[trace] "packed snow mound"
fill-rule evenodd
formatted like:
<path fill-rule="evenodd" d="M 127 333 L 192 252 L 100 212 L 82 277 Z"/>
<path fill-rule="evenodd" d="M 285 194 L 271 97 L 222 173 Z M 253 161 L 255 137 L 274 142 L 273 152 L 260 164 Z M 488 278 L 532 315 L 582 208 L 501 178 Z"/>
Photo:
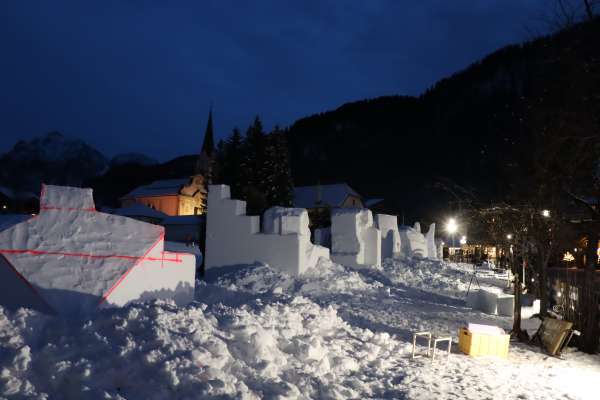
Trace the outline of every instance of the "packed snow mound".
<path fill-rule="evenodd" d="M 12 315 L 0 308 L 0 353 L 3 367 L 0 378 L 0 396 L 23 395 L 34 399 L 61 393 L 61 398 L 105 399 L 226 398 L 254 399 L 271 398 L 356 398 L 362 395 L 382 395 L 374 389 L 365 391 L 362 382 L 370 379 L 364 371 L 383 371 L 394 363 L 406 345 L 391 338 L 389 334 L 353 328 L 341 319 L 333 307 L 323 308 L 303 297 L 297 297 L 286 303 L 262 304 L 258 302 L 237 308 L 219 305 L 209 312 L 206 305 L 198 304 L 185 308 L 176 308 L 173 303 L 158 302 L 154 304 L 135 305 L 117 312 L 100 314 L 98 318 L 78 326 L 44 317 L 30 311 L 22 310 Z M 44 380 L 37 372 L 42 365 L 47 376 Z"/>
<path fill-rule="evenodd" d="M 395 260 L 386 260 L 383 266 L 383 272 L 392 282 L 402 284 L 425 291 L 441 294 L 457 298 L 464 298 L 467 291 L 470 279 L 471 267 L 467 267 L 461 268 L 457 266 L 440 261 L 416 258 L 404 258 Z"/>
<path fill-rule="evenodd" d="M 262 294 L 266 293 L 307 296 L 317 297 L 328 296 L 332 294 L 350 294 L 379 289 L 383 285 L 378 282 L 368 282 L 356 271 L 326 259 L 321 258 L 316 267 L 311 269 L 301 276 L 293 278 L 286 274 L 264 265 L 257 265 L 250 268 L 224 275 L 218 278 L 218 285 L 227 288 L 255 294 Z"/>
<path fill-rule="evenodd" d="M 437 293 L 438 285 L 428 286 L 427 274 L 445 279 L 453 276 L 468 284 L 470 267 L 464 265 L 435 263 L 427 260 L 401 260 L 378 269 L 354 268 L 320 260 L 319 266 L 296 278 L 264 265 L 245 266 L 200 285 L 195 302 L 179 308 L 171 302 L 159 301 L 102 311 L 89 321 L 72 321 L 46 316 L 30 310 L 9 312 L 0 308 L 0 397 L 12 398 L 111 399 L 260 399 L 264 398 L 310 399 L 387 398 L 404 399 L 443 398 L 556 400 L 567 398 L 590 400 L 597 398 L 595 384 L 600 378 L 600 357 L 570 353 L 562 360 L 546 356 L 534 347 L 511 344 L 509 359 L 472 358 L 453 352 L 447 362 L 432 362 L 426 359 L 411 360 L 412 331 L 427 330 L 456 337 L 456 330 L 467 322 L 482 322 L 509 328 L 509 318 L 485 315 L 466 306 L 464 301 Z M 421 277 L 408 275 L 407 270 L 418 265 Z"/>

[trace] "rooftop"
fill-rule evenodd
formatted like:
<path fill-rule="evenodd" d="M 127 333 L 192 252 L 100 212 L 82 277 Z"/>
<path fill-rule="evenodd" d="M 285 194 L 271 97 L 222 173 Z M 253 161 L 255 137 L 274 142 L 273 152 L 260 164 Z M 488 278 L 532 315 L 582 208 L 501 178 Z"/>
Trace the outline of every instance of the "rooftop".
<path fill-rule="evenodd" d="M 155 181 L 148 185 L 138 187 L 124 196 L 124 198 L 147 197 L 154 196 L 177 195 L 182 187 L 189 182 L 189 178 L 181 178 L 179 179 L 172 179 Z"/>
<path fill-rule="evenodd" d="M 338 208 L 350 194 L 351 195 L 361 198 L 361 196 L 346 183 L 339 183 L 337 184 L 320 185 L 296 187 L 294 190 L 294 207 L 307 208 L 312 208 L 318 205 L 317 202 L 320 197 L 320 204 Z"/>

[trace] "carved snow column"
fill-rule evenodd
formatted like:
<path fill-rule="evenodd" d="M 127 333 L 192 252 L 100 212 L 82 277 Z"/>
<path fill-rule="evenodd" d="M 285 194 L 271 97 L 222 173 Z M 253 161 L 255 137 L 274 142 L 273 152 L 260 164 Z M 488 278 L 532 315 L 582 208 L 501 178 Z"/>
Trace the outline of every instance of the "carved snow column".
<path fill-rule="evenodd" d="M 401 254 L 401 240 L 397 222 L 397 216 L 378 214 L 375 216 L 378 229 L 380 230 L 381 236 L 381 255 L 382 259 L 391 258 L 398 258 Z"/>
<path fill-rule="evenodd" d="M 435 223 L 432 223 L 430 226 L 425 238 L 426 239 L 427 249 L 427 257 L 433 259 L 437 259 L 439 258 L 437 250 L 437 248 L 435 240 Z"/>

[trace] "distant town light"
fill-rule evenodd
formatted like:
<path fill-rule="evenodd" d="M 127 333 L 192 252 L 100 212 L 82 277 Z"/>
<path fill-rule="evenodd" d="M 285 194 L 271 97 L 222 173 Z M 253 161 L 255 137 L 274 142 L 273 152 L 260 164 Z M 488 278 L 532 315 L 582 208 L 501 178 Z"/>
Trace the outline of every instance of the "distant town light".
<path fill-rule="evenodd" d="M 5 205 L 3 205 L 3 209 L 7 209 L 7 206 Z"/>
<path fill-rule="evenodd" d="M 513 236 L 512 234 L 507 234 L 506 237 L 508 240 L 511 240 Z"/>
<path fill-rule="evenodd" d="M 458 229 L 458 225 L 455 218 L 450 218 L 446 224 L 446 231 L 451 234 L 454 234 Z"/>
<path fill-rule="evenodd" d="M 546 209 L 543 209 L 541 213 L 543 217 L 547 218 L 550 217 L 550 210 Z"/>
<path fill-rule="evenodd" d="M 570 262 L 574 261 L 575 259 L 573 255 L 568 251 L 564 254 L 563 259 L 563 261 Z"/>

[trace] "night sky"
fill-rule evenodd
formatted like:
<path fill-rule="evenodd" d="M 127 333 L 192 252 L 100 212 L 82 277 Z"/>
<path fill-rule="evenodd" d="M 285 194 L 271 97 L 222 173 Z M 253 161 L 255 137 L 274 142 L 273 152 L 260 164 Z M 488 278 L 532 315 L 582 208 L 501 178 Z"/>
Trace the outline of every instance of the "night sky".
<path fill-rule="evenodd" d="M 19 139 L 28 139 L 55 130 L 84 139 L 108 156 L 131 151 L 142 152 L 162 161 L 199 150 L 211 101 L 217 138 L 228 135 L 234 126 L 244 129 L 258 113 L 267 127 L 288 125 L 298 118 L 337 107 L 346 102 L 384 95 L 403 94 L 418 95 L 437 80 L 461 69 L 499 47 L 530 38 L 526 26 L 532 27 L 544 0 L 375 0 L 257 1 L 73 1 L 3 1 L 0 16 L 0 126 L 1 135 L 0 152 L 6 151 Z"/>

